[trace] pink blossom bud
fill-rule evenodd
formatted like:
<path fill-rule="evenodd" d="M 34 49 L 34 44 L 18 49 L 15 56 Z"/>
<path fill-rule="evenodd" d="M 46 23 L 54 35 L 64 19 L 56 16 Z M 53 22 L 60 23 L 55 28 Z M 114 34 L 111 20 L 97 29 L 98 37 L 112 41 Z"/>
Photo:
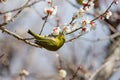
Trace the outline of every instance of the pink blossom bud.
<path fill-rule="evenodd" d="M 80 34 L 84 34 L 90 31 L 91 30 L 87 27 L 82 27 Z"/>
<path fill-rule="evenodd" d="M 53 11 L 53 8 L 47 8 L 46 7 L 45 12 L 47 15 L 52 15 Z"/>
<path fill-rule="evenodd" d="M 86 32 L 87 28 L 85 27 L 83 27 L 82 30 L 82 32 Z"/>
<path fill-rule="evenodd" d="M 100 19 L 102 20 L 106 19 L 102 16 L 100 16 Z"/>
<path fill-rule="evenodd" d="M 52 7 L 46 8 L 45 7 L 45 12 L 44 10 L 45 14 L 50 15 L 56 15 L 57 11 L 57 6 Z"/>

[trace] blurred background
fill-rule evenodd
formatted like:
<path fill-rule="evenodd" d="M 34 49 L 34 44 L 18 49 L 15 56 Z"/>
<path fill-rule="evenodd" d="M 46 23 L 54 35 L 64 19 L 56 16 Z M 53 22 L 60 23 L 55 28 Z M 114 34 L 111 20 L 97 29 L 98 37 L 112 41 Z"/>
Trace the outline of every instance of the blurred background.
<path fill-rule="evenodd" d="M 112 5 L 111 9 L 110 9 L 113 13 L 112 17 L 108 20 L 96 20 L 96 29 L 91 31 L 77 39 L 76 39 L 71 42 L 65 43 L 63 47 L 57 51 L 53 52 L 54 51 L 49 51 L 43 48 L 37 48 L 29 45 L 17 39 L 12 36 L 0 31 L 0 55 L 4 55 L 0 58 L 0 80 L 21 80 L 19 76 L 20 72 L 24 69 L 28 71 L 30 73 L 29 74 L 26 78 L 26 80 L 59 80 L 59 75 L 58 71 L 59 63 L 60 65 L 59 60 L 56 56 L 56 54 L 59 54 L 62 62 L 61 61 L 62 68 L 66 70 L 68 74 L 67 75 L 67 79 L 65 80 L 69 80 L 70 76 L 75 72 L 78 66 L 82 65 L 85 69 L 91 73 L 95 72 L 106 60 L 110 55 L 112 55 L 115 49 L 118 47 L 118 52 L 120 55 L 120 45 L 115 47 L 114 44 L 120 44 L 120 37 L 118 36 L 115 38 L 106 38 L 111 35 L 115 33 L 115 32 L 111 30 L 111 27 L 118 31 L 120 31 L 120 6 L 119 4 L 117 5 Z M 43 0 L 32 6 L 24 9 L 17 18 L 6 26 L 5 27 L 9 30 L 25 38 L 30 37 L 31 37 L 27 32 L 28 28 L 35 32 L 38 33 L 40 32 L 41 26 L 43 23 L 42 17 L 44 17 L 45 16 L 44 9 L 48 6 L 46 1 Z M 59 21 L 59 24 L 65 24 L 70 22 L 74 13 L 83 5 L 77 3 L 76 0 L 53 0 L 54 4 L 54 5 L 58 6 L 58 10 L 57 15 L 53 17 L 49 17 L 44 29 L 42 35 L 49 34 L 52 32 L 53 27 L 56 27 Z M 106 10 L 113 0 L 97 0 L 95 4 L 95 7 L 84 16 L 84 19 L 88 18 L 89 20 L 93 19 L 95 14 L 99 14 L 98 15 Z M 24 5 L 27 0 L 7 0 L 6 3 L 0 3 L 0 12 L 3 12 L 18 8 Z M 120 80 L 120 69 L 118 66 L 117 71 L 112 72 L 111 75 L 106 78 L 103 77 L 107 74 L 103 72 L 103 75 L 99 78 L 101 79 L 94 79 L 97 80 Z M 67 40 L 75 36 L 77 36 L 77 32 L 74 33 L 69 35 L 66 35 Z M 79 77 L 82 77 L 82 73 L 80 72 L 75 80 L 85 80 L 81 78 Z M 3 18 L 4 14 L 0 15 L 0 23 L 4 22 Z M 32 3 L 36 0 L 31 0 Z M 108 70 L 110 65 L 108 65 L 107 68 Z M 119 67 L 120 63 L 117 63 Z M 120 0 L 117 1 L 120 3 Z M 11 13 L 14 14 L 14 12 Z M 103 39 L 101 40 L 98 39 Z"/>

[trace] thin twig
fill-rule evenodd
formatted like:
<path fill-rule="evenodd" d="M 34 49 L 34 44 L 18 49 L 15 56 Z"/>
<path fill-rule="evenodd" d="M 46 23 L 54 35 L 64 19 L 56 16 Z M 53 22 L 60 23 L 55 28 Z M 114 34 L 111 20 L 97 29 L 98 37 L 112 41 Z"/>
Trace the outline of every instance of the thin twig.
<path fill-rule="evenodd" d="M 24 38 L 24 40 L 32 40 L 36 38 L 34 38 Z"/>
<path fill-rule="evenodd" d="M 90 76 L 89 80 L 94 80 L 95 76 L 108 64 L 111 62 L 107 62 L 105 63 L 98 69 Z"/>
<path fill-rule="evenodd" d="M 120 36 L 120 32 L 117 32 L 109 36 L 107 36 L 103 38 L 97 39 L 96 40 L 91 40 L 84 37 L 82 37 L 83 39 L 91 42 L 99 42 L 99 41 L 108 40 L 108 39 L 113 39 L 116 38 L 117 36 Z M 81 34 L 73 38 L 72 38 L 66 41 L 66 44 L 67 42 L 70 42 L 80 37 L 80 36 L 82 36 L 83 34 Z M 84 33 L 85 34 L 85 33 Z"/>
<path fill-rule="evenodd" d="M 41 47 L 37 45 L 38 44 L 32 43 L 27 40 L 12 32 L 11 32 L 8 30 L 2 27 L 3 26 L 8 24 L 10 22 L 6 23 L 7 22 L 0 24 L 0 27 L 2 28 L 0 28 L 2 31 L 7 33 L 13 36 L 18 39 L 23 41 L 28 44 L 38 47 Z M 38 2 L 40 1 L 36 1 L 32 3 L 29 5 L 25 5 L 28 4 L 27 2 L 23 7 L 22 7 L 16 10 L 21 10 L 17 12 L 15 16 L 13 16 L 13 17 L 10 21 L 11 23 L 12 19 L 16 18 L 19 13 L 26 7 L 29 7 L 33 5 Z M 73 40 L 78 38 L 84 34 L 81 34 L 65 42 L 69 42 Z M 44 27 L 46 22 L 47 22 L 47 18 L 46 17 L 44 24 L 43 22 L 42 28 L 40 32 L 41 35 L 42 32 Z M 69 34 L 70 34 L 77 31 L 78 30 L 82 28 L 83 27 L 80 27 L 76 29 L 75 30 L 70 32 L 71 33 L 66 33 Z M 104 13 L 92 20 L 93 21 L 99 19 L 100 16 L 103 15 L 104 15 Z M 108 8 L 105 12 L 109 10 L 108 9 L 110 9 L 110 8 L 114 2 L 112 2 L 110 6 Z M 70 22 L 71 24 L 74 20 L 73 18 L 72 21 Z M 2 13 L 0 13 L 1 14 L 8 13 L 6 12 Z M 27 1 L 29 2 L 30 0 Z M 10 10 L 13 11 L 15 10 Z"/>
<path fill-rule="evenodd" d="M 0 27 L 0 31 L 1 30 L 6 33 L 10 35 L 11 35 L 19 40 L 20 40 L 26 43 L 26 44 L 30 44 L 29 45 L 41 48 L 42 47 L 34 43 L 27 40 L 15 33 L 10 31 L 3 27 Z"/>
<path fill-rule="evenodd" d="M 78 73 L 79 69 L 79 67 L 78 67 L 74 74 L 72 76 L 69 80 L 74 80 Z"/>
<path fill-rule="evenodd" d="M 87 80 L 94 80 L 99 73 L 99 72 L 104 71 L 102 70 L 109 68 L 107 67 L 111 67 L 110 71 L 114 71 L 113 70 L 116 66 L 116 61 L 119 61 L 120 60 L 120 56 L 119 52 L 115 51 L 114 52 L 114 53 L 106 59 L 105 63 L 93 73 L 91 75 L 89 79 Z M 106 72 L 105 70 L 104 72 Z M 118 44 L 119 44 L 119 43 L 118 42 Z M 118 50 L 119 50 L 119 49 L 118 48 Z M 109 71 L 108 70 L 108 72 L 109 72 Z"/>
<path fill-rule="evenodd" d="M 110 5 L 106 10 L 106 11 L 97 17 L 90 21 L 94 21 L 98 19 L 106 13 L 111 7 L 114 3 L 114 0 L 113 1 Z"/>
<path fill-rule="evenodd" d="M 111 7 L 114 3 L 114 0 L 113 1 L 104 13 L 103 13 L 97 17 L 91 20 L 90 22 L 92 22 L 98 19 L 106 13 Z M 82 28 L 83 27 L 80 27 L 76 29 L 66 34 L 70 34 L 73 33 Z M 74 17 L 73 17 L 69 24 L 70 24 L 76 19 Z"/>
<path fill-rule="evenodd" d="M 120 32 L 117 32 L 113 34 L 105 37 L 103 38 L 99 38 L 94 40 L 88 39 L 84 37 L 82 37 L 80 38 L 91 42 L 98 42 L 110 39 L 113 39 L 117 37 L 118 36 L 120 36 Z"/>
<path fill-rule="evenodd" d="M 36 6 L 31 6 L 36 13 L 40 18 L 42 17 L 39 12 L 35 7 Z"/>
<path fill-rule="evenodd" d="M 68 33 L 66 33 L 66 35 L 76 32 L 78 30 L 82 29 L 82 27 L 80 27 Z"/>
<path fill-rule="evenodd" d="M 8 24 L 14 20 L 23 10 L 25 7 L 26 9 L 26 7 L 31 0 L 28 0 L 25 4 L 14 16 L 8 21 L 1 24 L 0 23 L 0 27 L 4 26 Z"/>
<path fill-rule="evenodd" d="M 85 75 L 87 72 L 88 71 L 84 69 L 82 65 L 78 66 L 76 71 L 75 72 L 69 80 L 74 80 L 77 76 L 78 72 L 80 71 Z"/>
<path fill-rule="evenodd" d="M 0 12 L 0 15 L 2 15 L 9 12 L 14 12 L 22 9 L 24 6 L 21 7 L 16 9 L 15 9 L 3 12 Z M 42 0 L 35 0 L 35 1 L 25 7 L 31 7 L 31 6 L 36 4 L 37 3 L 41 1 L 44 1 Z"/>
<path fill-rule="evenodd" d="M 72 19 L 69 24 L 72 24 L 75 19 L 76 19 L 74 15 L 72 18 Z"/>
<path fill-rule="evenodd" d="M 44 28 L 47 21 L 49 15 L 47 15 L 46 17 L 45 15 L 45 20 L 42 26 L 41 30 L 39 34 L 41 35 L 42 32 Z"/>
<path fill-rule="evenodd" d="M 90 21 L 92 22 L 98 19 L 106 13 L 111 7 L 114 3 L 114 0 L 113 1 L 104 13 Z M 81 34 L 65 42 L 69 42 L 73 41 L 73 40 L 78 38 L 84 34 Z M 67 35 L 73 33 L 82 28 L 83 27 L 80 27 L 66 34 Z M 73 17 L 70 23 L 71 23 L 75 20 L 74 19 Z"/>
<path fill-rule="evenodd" d="M 10 35 L 11 35 L 19 40 L 20 40 L 26 43 L 27 44 L 32 45 L 30 46 L 40 47 L 40 48 L 42 47 L 38 45 L 27 40 L 23 38 L 17 34 L 8 30 L 2 26 L 8 25 L 7 24 L 9 23 L 21 13 L 24 8 L 26 8 L 26 7 L 31 0 L 28 0 L 24 6 L 13 16 L 11 20 L 8 21 L 10 22 L 5 22 L 1 24 L 0 25 L 0 29 L 4 32 L 5 32 Z"/>
<path fill-rule="evenodd" d="M 77 36 L 70 39 L 66 41 L 67 42 L 65 43 L 70 42 L 80 37 L 86 33 L 88 32 L 86 32 L 81 34 L 80 34 Z"/>
<path fill-rule="evenodd" d="M 62 68 L 62 60 L 60 55 L 60 53 L 58 57 L 59 63 L 59 68 Z"/>
<path fill-rule="evenodd" d="M 0 57 L 0 59 L 5 55 L 3 54 L 1 54 Z"/>

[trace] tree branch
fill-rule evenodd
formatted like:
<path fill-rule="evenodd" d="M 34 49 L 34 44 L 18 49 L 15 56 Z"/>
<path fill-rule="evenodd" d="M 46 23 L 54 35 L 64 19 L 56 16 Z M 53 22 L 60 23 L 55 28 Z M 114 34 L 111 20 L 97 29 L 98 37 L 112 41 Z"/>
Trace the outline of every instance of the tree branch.
<path fill-rule="evenodd" d="M 29 45 L 41 48 L 42 47 L 34 43 L 29 41 L 30 40 L 27 40 L 15 33 L 8 30 L 3 27 L 0 27 L 0 31 L 1 30 L 6 33 L 10 35 L 11 35 L 19 40 L 20 40 L 26 43 L 26 44 L 30 44 Z"/>
<path fill-rule="evenodd" d="M 116 69 L 117 65 L 117 61 L 118 63 L 120 60 L 120 36 L 119 39 L 113 43 L 113 44 L 110 49 L 110 51 L 111 55 L 108 57 L 103 65 L 93 73 L 92 73 L 90 78 L 87 80 L 108 80 L 111 75 L 115 72 L 114 69 Z"/>
<path fill-rule="evenodd" d="M 20 10 L 24 8 L 24 6 L 21 7 L 16 9 L 15 9 L 3 12 L 0 12 L 0 15 L 2 15 L 9 12 L 14 12 Z M 31 6 L 36 4 L 37 3 L 41 1 L 44 1 L 42 0 L 35 0 L 35 1 L 28 5 L 25 6 L 27 7 L 31 7 Z"/>

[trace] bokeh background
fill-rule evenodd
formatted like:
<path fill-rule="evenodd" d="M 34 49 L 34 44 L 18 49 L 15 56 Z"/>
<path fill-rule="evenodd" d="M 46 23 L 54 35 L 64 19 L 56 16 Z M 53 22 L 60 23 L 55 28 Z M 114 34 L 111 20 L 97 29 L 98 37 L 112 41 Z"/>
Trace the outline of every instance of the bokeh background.
<path fill-rule="evenodd" d="M 104 62 L 109 53 L 109 48 L 111 44 L 112 43 L 110 39 L 108 39 L 97 41 L 97 39 L 105 38 L 111 34 L 110 28 L 108 27 L 109 25 L 104 21 L 100 20 L 96 20 L 96 29 L 91 31 L 90 32 L 71 42 L 65 43 L 63 47 L 57 51 L 55 52 L 49 51 L 43 48 L 37 48 L 29 45 L 15 38 L 14 37 L 0 31 L 0 54 L 5 54 L 3 59 L 0 60 L 0 80 L 20 80 L 18 76 L 22 69 L 26 69 L 29 73 L 29 75 L 25 78 L 28 80 L 58 80 L 59 75 L 58 71 L 59 63 L 58 57 L 57 59 L 55 55 L 56 53 L 60 54 L 60 55 L 62 62 L 62 67 L 68 71 L 68 75 L 71 75 L 76 69 L 79 65 L 81 65 L 90 72 L 92 73 L 93 72 L 101 66 Z M 41 26 L 43 23 L 42 17 L 44 17 L 45 16 L 44 9 L 48 6 L 46 1 L 40 1 L 40 2 L 30 7 L 24 9 L 22 13 L 12 22 L 7 25 L 6 28 L 26 38 L 31 37 L 27 32 L 28 28 L 35 32 L 38 33 L 40 32 Z M 59 19 L 60 24 L 64 24 L 69 23 L 73 15 L 78 9 L 70 4 L 68 1 L 64 0 L 53 0 L 54 4 L 54 5 L 58 6 L 58 10 L 57 15 L 53 17 L 49 17 L 46 25 L 42 34 L 45 35 L 45 34 L 49 34 L 52 32 L 52 28 L 57 26 L 57 20 Z M 5 4 L 1 3 L 0 4 L 0 11 L 2 12 L 11 10 L 23 6 L 27 0 L 8 0 Z M 96 10 L 99 14 L 100 13 L 104 12 L 111 3 L 114 0 L 98 0 L 98 4 L 99 4 L 98 8 L 91 10 L 88 15 L 87 13 L 84 17 L 84 19 L 88 18 L 90 20 L 94 18 L 93 16 Z M 118 69 L 114 74 L 113 73 L 109 79 L 110 80 L 119 80 L 120 78 L 120 69 Z M 115 16 L 116 12 L 119 11 L 120 12 L 120 5 L 118 4 L 117 6 L 113 5 L 110 10 L 113 12 L 113 16 Z M 68 39 L 72 38 L 78 34 L 78 32 L 73 33 L 75 34 L 67 35 L 66 38 Z M 81 5 L 77 4 L 75 0 L 70 0 L 72 3 L 79 7 L 81 7 Z M 0 22 L 1 24 L 4 20 L 3 19 L 3 15 L 0 15 Z M 116 29 L 120 31 L 120 25 L 118 25 Z M 120 21 L 120 14 L 118 16 Z M 33 0 L 30 2 L 34 1 L 36 0 Z M 118 0 L 119 2 L 120 4 L 120 0 Z"/>

